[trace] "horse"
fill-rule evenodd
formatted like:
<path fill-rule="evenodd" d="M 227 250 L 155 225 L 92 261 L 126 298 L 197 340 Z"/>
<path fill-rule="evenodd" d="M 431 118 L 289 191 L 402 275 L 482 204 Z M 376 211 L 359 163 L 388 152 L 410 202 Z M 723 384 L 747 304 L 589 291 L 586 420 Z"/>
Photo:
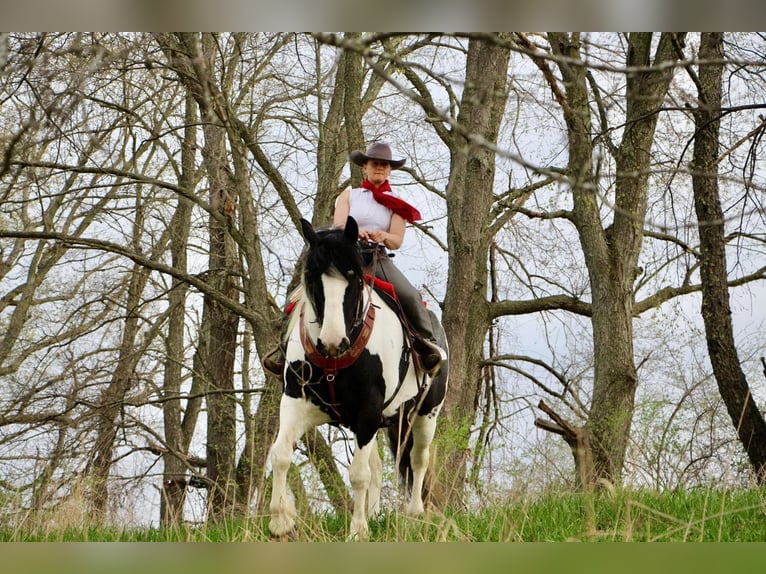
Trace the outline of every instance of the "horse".
<path fill-rule="evenodd" d="M 407 331 L 399 314 L 374 287 L 370 276 L 366 275 L 356 221 L 349 216 L 344 228 L 314 229 L 308 221 L 301 219 L 302 234 L 307 244 L 298 298 L 291 312 L 285 353 L 286 361 L 279 411 L 279 430 L 270 452 L 272 472 L 269 530 L 273 539 L 288 539 L 294 536 L 296 513 L 294 500 L 287 484 L 287 473 L 296 444 L 306 432 L 320 425 L 330 423 L 348 428 L 354 435 L 354 451 L 348 474 L 353 494 L 353 507 L 349 539 L 365 540 L 369 537 L 368 517 L 378 513 L 382 480 L 382 464 L 374 438 L 380 428 L 388 428 L 389 446 L 398 464 L 401 479 L 411 492 L 406 514 L 416 516 L 424 512 L 424 485 L 437 418 L 445 398 L 448 375 L 447 360 L 436 375 L 430 378 L 418 368 L 414 360 Z M 447 350 L 446 336 L 436 316 L 429 309 L 439 344 Z"/>

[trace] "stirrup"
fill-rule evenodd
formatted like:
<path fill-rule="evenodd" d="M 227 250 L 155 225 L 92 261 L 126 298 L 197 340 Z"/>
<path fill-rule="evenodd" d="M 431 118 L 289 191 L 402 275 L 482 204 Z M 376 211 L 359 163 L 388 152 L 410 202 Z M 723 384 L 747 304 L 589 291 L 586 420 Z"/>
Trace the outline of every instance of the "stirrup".
<path fill-rule="evenodd" d="M 281 379 L 283 375 L 285 364 L 285 360 L 284 353 L 281 347 L 279 346 L 269 352 L 262 358 L 261 363 L 264 370 L 275 377 Z"/>
<path fill-rule="evenodd" d="M 432 378 L 437 376 L 447 358 L 446 354 L 442 348 L 434 342 L 416 336 L 413 341 L 413 349 L 417 356 L 416 360 L 420 369 Z"/>

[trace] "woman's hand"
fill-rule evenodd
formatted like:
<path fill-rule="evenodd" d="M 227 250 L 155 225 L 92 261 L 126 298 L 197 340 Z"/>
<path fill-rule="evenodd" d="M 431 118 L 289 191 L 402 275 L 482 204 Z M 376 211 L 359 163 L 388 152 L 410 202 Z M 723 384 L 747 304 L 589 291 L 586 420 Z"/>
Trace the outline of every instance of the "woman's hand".
<path fill-rule="evenodd" d="M 389 231 L 377 230 L 360 230 L 358 235 L 360 240 L 366 240 L 375 243 L 382 244 L 387 248 L 391 250 L 396 250 L 400 248 L 403 241 L 406 228 L 406 221 L 400 216 L 393 213 L 390 226 Z"/>
<path fill-rule="evenodd" d="M 387 232 L 380 230 L 360 230 L 358 235 L 360 240 L 364 240 L 379 244 L 384 244 L 389 235 Z"/>

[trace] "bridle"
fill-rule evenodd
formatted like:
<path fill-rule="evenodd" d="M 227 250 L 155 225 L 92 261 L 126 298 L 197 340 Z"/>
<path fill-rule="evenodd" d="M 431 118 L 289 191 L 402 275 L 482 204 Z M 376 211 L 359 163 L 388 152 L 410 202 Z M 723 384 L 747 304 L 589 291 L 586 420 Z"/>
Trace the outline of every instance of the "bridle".
<path fill-rule="evenodd" d="M 307 360 L 317 367 L 323 370 L 325 374 L 325 379 L 329 382 L 334 382 L 337 371 L 352 366 L 365 349 L 371 335 L 375 319 L 375 306 L 370 303 L 367 307 L 367 311 L 362 322 L 361 326 L 348 349 L 338 356 L 332 357 L 319 351 L 309 335 L 305 326 L 303 309 L 300 314 L 300 332 L 301 340 Z"/>
<path fill-rule="evenodd" d="M 333 357 L 326 355 L 319 350 L 309 336 L 305 325 L 303 309 L 300 314 L 300 332 L 301 340 L 307 359 L 315 366 L 334 373 L 338 370 L 351 366 L 358 358 L 366 346 L 370 336 L 375 319 L 375 306 L 371 300 L 372 284 L 360 275 L 357 279 L 358 292 L 353 319 L 350 329 L 349 338 L 351 342 L 350 347 L 340 355 Z M 364 267 L 370 271 L 370 275 L 374 277 L 378 258 L 380 253 L 385 252 L 381 245 L 359 241 L 359 248 L 363 255 L 371 252 L 371 263 Z M 368 292 L 365 303 L 364 292 L 366 288 Z"/>

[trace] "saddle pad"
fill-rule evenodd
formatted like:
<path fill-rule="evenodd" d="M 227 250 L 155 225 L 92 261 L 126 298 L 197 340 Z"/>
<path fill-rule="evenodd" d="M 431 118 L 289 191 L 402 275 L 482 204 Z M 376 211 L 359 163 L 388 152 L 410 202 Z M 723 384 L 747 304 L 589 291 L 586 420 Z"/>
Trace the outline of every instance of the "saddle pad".
<path fill-rule="evenodd" d="M 368 282 L 372 281 L 375 289 L 386 294 L 395 300 L 397 298 L 394 286 L 392 283 L 383 280 L 377 277 L 373 278 L 370 274 L 366 274 L 364 279 Z"/>

